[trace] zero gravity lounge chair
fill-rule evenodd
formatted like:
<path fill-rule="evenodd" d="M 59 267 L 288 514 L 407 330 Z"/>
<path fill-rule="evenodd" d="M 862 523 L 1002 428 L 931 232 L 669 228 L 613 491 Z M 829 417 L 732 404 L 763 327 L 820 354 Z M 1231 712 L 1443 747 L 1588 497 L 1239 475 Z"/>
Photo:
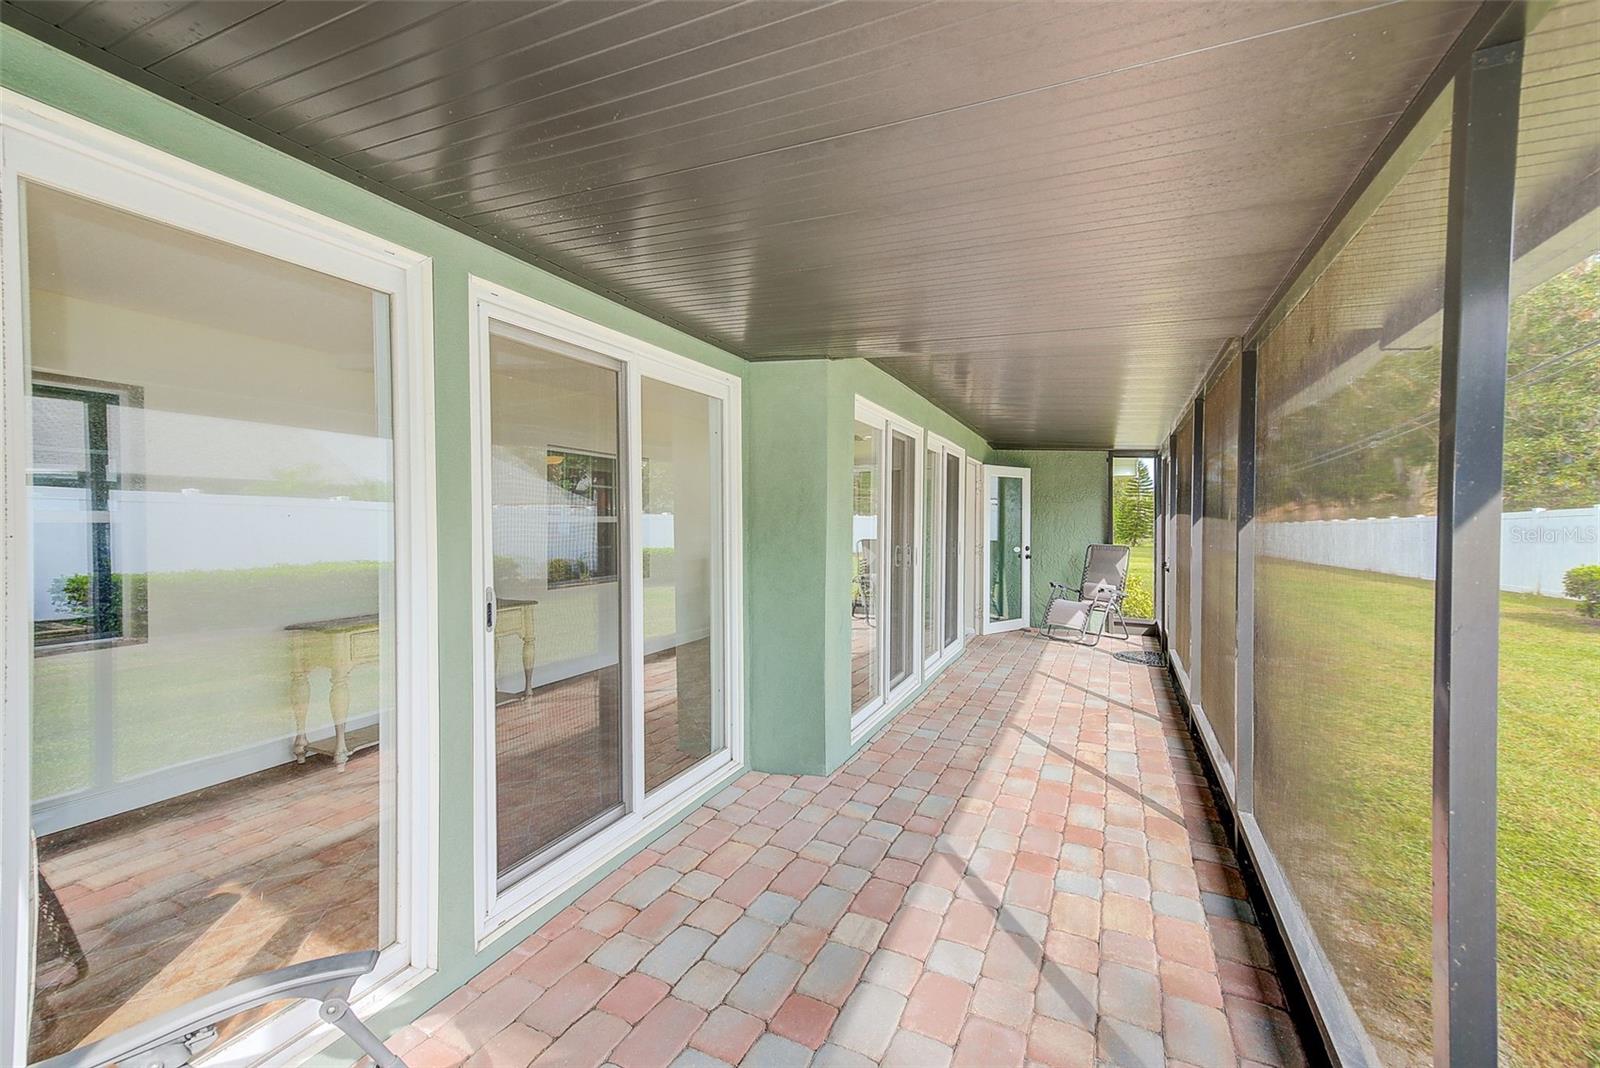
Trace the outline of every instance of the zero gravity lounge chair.
<path fill-rule="evenodd" d="M 1048 638 L 1057 627 L 1076 632 L 1076 641 L 1094 646 L 1114 621 L 1120 627 L 1122 640 L 1131 638 L 1121 606 L 1125 597 L 1130 554 L 1129 546 L 1093 544 L 1086 551 L 1083 572 L 1078 585 L 1050 582 L 1050 600 L 1046 609 L 1042 630 Z"/>

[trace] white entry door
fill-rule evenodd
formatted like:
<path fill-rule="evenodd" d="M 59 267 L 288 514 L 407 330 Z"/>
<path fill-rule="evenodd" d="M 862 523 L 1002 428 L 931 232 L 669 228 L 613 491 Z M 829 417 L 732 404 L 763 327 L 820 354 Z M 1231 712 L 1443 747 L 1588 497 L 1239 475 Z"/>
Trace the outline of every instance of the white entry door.
<path fill-rule="evenodd" d="M 1025 468 L 984 465 L 985 537 L 984 574 L 986 578 L 984 632 L 988 634 L 1023 628 L 1029 624 L 1031 538 L 1031 472 Z"/>

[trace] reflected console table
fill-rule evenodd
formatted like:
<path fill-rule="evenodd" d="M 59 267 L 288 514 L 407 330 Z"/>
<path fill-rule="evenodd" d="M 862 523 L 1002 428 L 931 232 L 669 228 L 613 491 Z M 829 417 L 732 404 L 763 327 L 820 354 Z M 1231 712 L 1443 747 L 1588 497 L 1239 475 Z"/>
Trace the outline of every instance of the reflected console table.
<path fill-rule="evenodd" d="M 336 767 L 343 769 L 351 754 L 379 743 L 379 730 L 376 724 L 346 734 L 346 721 L 350 704 L 349 676 L 354 667 L 379 663 L 382 649 L 379 616 L 370 614 L 293 624 L 284 628 L 291 635 L 291 667 L 289 699 L 295 722 L 293 753 L 296 763 L 304 763 L 309 752 L 331 756 Z M 515 635 L 520 638 L 526 692 L 531 690 L 535 661 L 534 600 L 500 599 L 497 605 L 495 638 Z M 306 736 L 310 694 L 309 675 L 319 668 L 330 672 L 329 711 L 334 727 L 333 738 L 313 743 Z"/>

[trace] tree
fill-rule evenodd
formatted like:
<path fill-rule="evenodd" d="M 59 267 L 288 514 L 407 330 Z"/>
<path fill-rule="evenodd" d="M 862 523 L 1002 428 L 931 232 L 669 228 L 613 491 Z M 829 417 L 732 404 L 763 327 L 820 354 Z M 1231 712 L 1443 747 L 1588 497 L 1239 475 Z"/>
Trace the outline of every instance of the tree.
<path fill-rule="evenodd" d="M 1142 544 L 1152 535 L 1154 527 L 1154 501 L 1153 484 L 1149 468 L 1144 462 L 1138 462 L 1133 474 L 1119 479 L 1113 503 L 1113 539 L 1115 543 L 1133 546 Z"/>

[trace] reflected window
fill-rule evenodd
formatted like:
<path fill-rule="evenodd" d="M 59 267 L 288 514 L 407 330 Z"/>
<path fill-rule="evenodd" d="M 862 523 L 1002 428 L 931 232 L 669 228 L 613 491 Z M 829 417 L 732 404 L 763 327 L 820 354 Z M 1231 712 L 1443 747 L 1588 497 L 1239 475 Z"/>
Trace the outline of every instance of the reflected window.
<path fill-rule="evenodd" d="M 35 648 L 66 647 L 86 642 L 140 639 L 146 634 L 145 575 L 119 559 L 111 510 L 112 495 L 124 488 L 122 473 L 129 465 L 120 454 L 126 444 L 125 407 L 142 405 L 142 390 L 39 375 L 32 388 L 33 448 L 29 476 L 36 531 Z"/>

